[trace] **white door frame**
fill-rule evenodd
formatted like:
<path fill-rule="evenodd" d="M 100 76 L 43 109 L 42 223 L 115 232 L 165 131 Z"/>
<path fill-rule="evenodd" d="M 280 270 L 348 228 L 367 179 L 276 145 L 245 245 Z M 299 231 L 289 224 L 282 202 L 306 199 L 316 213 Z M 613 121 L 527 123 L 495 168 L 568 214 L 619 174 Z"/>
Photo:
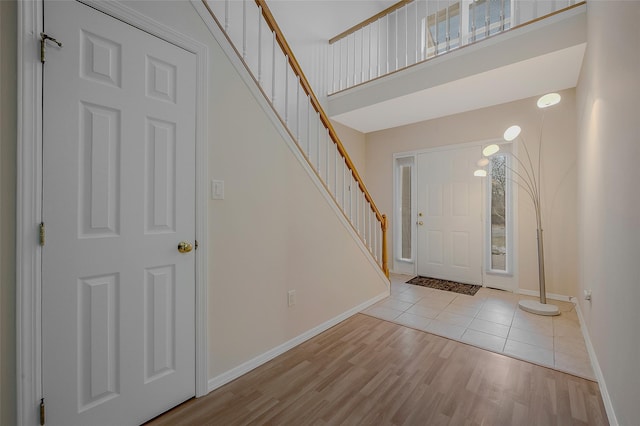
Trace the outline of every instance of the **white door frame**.
<path fill-rule="evenodd" d="M 43 1 L 18 0 L 18 102 L 16 255 L 17 401 L 17 425 L 39 425 L 39 406 L 42 397 L 41 354 L 41 248 L 39 244 L 38 231 L 41 220 L 42 194 L 42 68 L 39 55 L 43 13 Z M 116 1 L 81 0 L 85 4 L 193 53 L 196 58 L 196 200 L 195 227 L 199 245 L 195 253 L 196 272 L 195 325 L 196 383 L 195 396 L 204 396 L 208 391 L 207 287 L 208 283 L 207 250 L 208 234 L 207 230 L 208 170 L 207 139 L 208 93 L 207 79 L 208 71 L 208 50 L 205 45 Z M 185 6 L 193 3 L 185 2 Z"/>

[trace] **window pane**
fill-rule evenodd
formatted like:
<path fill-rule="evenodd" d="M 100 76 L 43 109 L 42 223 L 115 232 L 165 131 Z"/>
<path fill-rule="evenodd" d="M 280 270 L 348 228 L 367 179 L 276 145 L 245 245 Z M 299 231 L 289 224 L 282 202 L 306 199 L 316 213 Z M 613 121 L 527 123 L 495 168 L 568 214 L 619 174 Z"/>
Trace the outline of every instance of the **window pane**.
<path fill-rule="evenodd" d="M 506 242 L 506 156 L 502 155 L 498 155 L 491 158 L 492 181 L 491 182 L 491 269 L 496 270 L 506 271 L 506 252 L 507 254 Z"/>
<path fill-rule="evenodd" d="M 411 251 L 411 166 L 403 166 L 401 170 L 401 208 L 402 230 L 402 234 L 401 238 L 402 242 L 402 253 L 401 257 L 404 259 L 411 259 L 412 255 Z"/>

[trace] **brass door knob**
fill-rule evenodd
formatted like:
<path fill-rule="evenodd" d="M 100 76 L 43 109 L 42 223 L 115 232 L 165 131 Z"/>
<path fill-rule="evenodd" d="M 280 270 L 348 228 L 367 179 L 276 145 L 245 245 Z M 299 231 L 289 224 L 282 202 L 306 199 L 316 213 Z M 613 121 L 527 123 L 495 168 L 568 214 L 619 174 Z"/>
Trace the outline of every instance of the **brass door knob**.
<path fill-rule="evenodd" d="M 423 225 L 423 221 L 419 221 L 418 224 L 418 225 L 422 226 Z"/>
<path fill-rule="evenodd" d="M 178 244 L 178 251 L 181 253 L 188 253 L 192 251 L 193 247 L 193 245 L 189 242 L 183 241 Z"/>

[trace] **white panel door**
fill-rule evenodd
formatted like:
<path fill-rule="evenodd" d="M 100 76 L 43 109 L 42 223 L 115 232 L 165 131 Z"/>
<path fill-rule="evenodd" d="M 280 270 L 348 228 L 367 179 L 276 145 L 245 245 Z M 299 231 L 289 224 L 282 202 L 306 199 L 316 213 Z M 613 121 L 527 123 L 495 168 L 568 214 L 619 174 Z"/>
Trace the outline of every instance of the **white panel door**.
<path fill-rule="evenodd" d="M 418 155 L 418 180 L 417 184 L 418 198 L 417 236 L 418 240 L 418 275 L 474 284 L 482 284 L 482 215 L 481 180 L 473 176 L 474 165 L 481 156 L 480 148 L 465 148 L 431 152 Z"/>
<path fill-rule="evenodd" d="M 44 70 L 43 157 L 43 219 L 47 227 L 42 269 L 43 383 L 47 425 L 138 425 L 195 395 L 195 253 L 179 253 L 177 247 L 181 240 L 195 242 L 195 55 L 75 1 L 44 1 L 45 31 L 64 44 L 61 49 L 48 45 Z"/>

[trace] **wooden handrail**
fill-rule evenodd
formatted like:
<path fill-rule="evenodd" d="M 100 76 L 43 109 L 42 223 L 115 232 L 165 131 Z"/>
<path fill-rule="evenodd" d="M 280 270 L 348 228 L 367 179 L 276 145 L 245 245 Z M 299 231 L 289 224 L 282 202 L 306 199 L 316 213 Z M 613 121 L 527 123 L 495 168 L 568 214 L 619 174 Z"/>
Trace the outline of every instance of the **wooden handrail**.
<path fill-rule="evenodd" d="M 409 3 L 413 2 L 415 0 L 401 0 L 373 16 L 357 24 L 341 33 L 329 40 L 329 44 L 332 44 L 366 26 L 391 13 Z"/>
<path fill-rule="evenodd" d="M 358 185 L 365 196 L 377 218 L 382 224 L 383 216 L 379 211 L 365 185 L 337 134 L 330 121 L 320 104 L 300 66 L 294 55 L 292 50 L 285 39 L 270 10 L 266 3 L 266 0 L 255 0 L 255 3 L 261 8 L 263 17 L 269 27 L 275 34 L 276 40 L 283 51 L 288 58 L 290 64 L 296 76 L 300 78 L 300 82 L 305 92 L 309 96 L 312 105 L 314 109 L 320 116 L 321 121 L 328 131 L 332 140 L 336 145 L 338 151 L 344 159 Z"/>

